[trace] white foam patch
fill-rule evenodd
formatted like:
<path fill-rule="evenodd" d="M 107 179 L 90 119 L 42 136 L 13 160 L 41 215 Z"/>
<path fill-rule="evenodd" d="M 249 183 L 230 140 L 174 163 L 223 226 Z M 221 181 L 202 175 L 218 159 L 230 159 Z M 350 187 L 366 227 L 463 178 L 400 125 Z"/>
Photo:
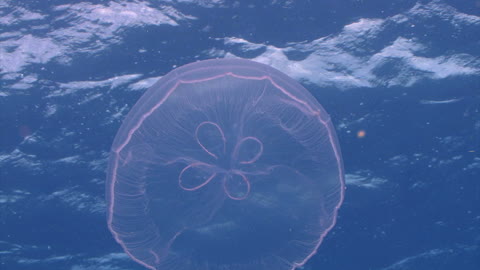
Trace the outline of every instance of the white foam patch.
<path fill-rule="evenodd" d="M 53 97 L 69 95 L 73 94 L 79 91 L 85 91 L 90 89 L 103 88 L 108 88 L 113 89 L 117 87 L 128 83 L 142 76 L 141 74 L 130 74 L 126 75 L 118 76 L 104 80 L 96 81 L 76 81 L 65 83 L 59 83 L 59 89 L 51 92 L 47 97 Z"/>
<path fill-rule="evenodd" d="M 122 252 L 123 253 L 113 253 L 107 254 L 103 256 L 92 257 L 81 260 L 81 262 L 76 264 L 71 267 L 72 270 L 122 270 L 126 268 L 122 265 L 127 261 L 131 261 L 131 258 L 127 254 Z"/>
<path fill-rule="evenodd" d="M 230 45 L 228 46 L 237 45 L 241 46 L 241 49 L 245 51 L 249 51 L 261 49 L 266 47 L 265 45 L 261 44 L 253 43 L 247 41 L 247 40 L 240 38 L 235 38 L 233 37 L 224 39 L 225 41 L 225 45 Z"/>
<path fill-rule="evenodd" d="M 36 155 L 32 154 L 25 153 L 18 149 L 14 149 L 11 153 L 7 154 L 0 154 L 0 167 L 15 167 L 20 168 L 25 171 L 33 173 L 38 173 L 42 171 L 42 163 L 38 159 Z"/>
<path fill-rule="evenodd" d="M 412 21 L 422 21 L 429 18 L 445 21 L 456 28 L 469 27 L 480 30 L 480 17 L 461 13 L 449 6 L 438 1 L 433 1 L 427 4 L 417 4 L 407 12 L 384 19 L 363 19 L 345 26 L 341 32 L 335 35 L 319 38 L 309 42 L 293 43 L 284 48 L 250 42 L 246 40 L 234 37 L 224 39 L 225 46 L 246 52 L 264 48 L 262 52 L 252 60 L 270 65 L 286 73 L 295 79 L 312 83 L 322 87 L 329 86 L 345 89 L 364 87 L 392 87 L 397 86 L 408 87 L 426 79 L 436 80 L 443 79 L 453 76 L 480 76 L 480 62 L 478 58 L 467 53 L 457 52 L 446 52 L 442 55 L 426 56 L 425 52 L 432 52 L 434 48 L 420 42 L 420 37 L 405 37 L 412 35 L 411 31 L 398 31 L 397 28 L 408 29 L 415 26 Z M 396 32 L 400 33 L 391 43 L 386 43 L 379 48 L 373 48 L 372 44 L 382 45 L 382 36 Z M 292 60 L 287 56 L 293 53 L 301 53 L 306 55 L 302 60 Z M 242 57 L 227 50 L 223 57 Z M 211 51 L 211 56 L 218 56 L 219 51 Z"/>
<path fill-rule="evenodd" d="M 371 172 L 365 171 L 358 171 L 360 172 L 356 172 L 353 174 L 346 174 L 345 178 L 347 186 L 355 186 L 363 188 L 372 189 L 376 189 L 387 182 L 387 180 L 379 177 L 374 177 Z"/>
<path fill-rule="evenodd" d="M 1 33 L 0 50 L 0 74 L 4 75 L 9 73 L 22 72 L 26 66 L 33 64 L 44 64 L 54 60 L 65 64 L 69 63 L 73 56 L 81 53 L 92 54 L 102 51 L 112 45 L 122 41 L 121 33 L 132 28 L 150 25 L 169 25 L 173 27 L 178 26 L 180 21 L 197 19 L 195 17 L 182 13 L 170 6 L 160 4 L 150 8 L 150 3 L 141 1 L 118 3 L 114 1 L 110 1 L 103 4 L 94 4 L 83 2 L 72 4 L 61 5 L 54 8 L 54 12 L 59 15 L 53 18 L 53 23 L 64 26 L 55 28 L 45 34 L 45 29 L 51 29 L 47 26 L 51 23 L 50 18 L 46 15 L 29 11 L 23 8 L 18 8 L 13 12 L 0 18 L 0 24 L 12 26 L 19 23 L 35 21 L 35 25 L 30 28 L 18 31 Z M 41 31 L 34 31 L 42 28 L 46 28 Z"/>
<path fill-rule="evenodd" d="M 78 187 L 72 187 L 68 188 L 54 192 L 46 196 L 42 196 L 39 200 L 46 201 L 58 201 L 69 207 L 81 212 L 96 213 L 103 213 L 106 207 L 103 198 L 93 196 L 89 194 L 83 192 L 77 191 Z"/>
<path fill-rule="evenodd" d="M 417 269 L 419 265 L 437 265 L 442 263 L 445 261 L 449 261 L 464 260 L 465 257 L 470 258 L 475 258 L 475 254 L 478 253 L 478 245 L 472 245 L 468 244 L 459 244 L 448 247 L 436 248 L 424 251 L 404 258 L 399 260 L 388 266 L 380 269 L 383 270 L 394 270 L 413 269 Z M 437 221 L 435 225 L 439 226 L 443 226 L 441 221 Z"/>
<path fill-rule="evenodd" d="M 176 2 L 189 4 L 190 5 L 195 5 L 206 8 L 223 7 L 227 7 L 227 3 L 228 4 L 226 0 L 176 0 Z M 233 5 L 239 5 L 235 1 Z M 167 1 L 171 1 L 173 0 L 169 0 Z"/>
<path fill-rule="evenodd" d="M 21 79 L 15 83 L 10 86 L 11 89 L 15 89 L 22 90 L 28 89 L 34 86 L 34 83 L 37 82 L 37 76 L 33 74 L 30 75 L 22 76 L 22 79 Z"/>
<path fill-rule="evenodd" d="M 130 257 L 126 254 L 122 252 L 123 253 L 112 253 L 104 255 L 105 256 L 89 258 L 88 261 L 100 263 L 106 263 L 119 260 L 123 261 L 124 260 L 130 260 Z"/>
<path fill-rule="evenodd" d="M 18 263 L 26 265 L 36 264 L 49 263 L 54 263 L 61 262 L 70 261 L 75 258 L 74 256 L 70 255 L 65 255 L 61 256 L 53 256 L 42 259 L 38 259 L 24 258 L 18 260 Z"/>
<path fill-rule="evenodd" d="M 410 11 L 405 14 L 405 16 L 411 17 L 432 18 L 438 18 L 446 22 L 452 23 L 452 25 L 456 27 L 460 27 L 463 25 L 480 25 L 480 17 L 459 12 L 454 8 L 446 4 L 440 0 L 434 0 L 426 4 L 417 3 Z"/>
<path fill-rule="evenodd" d="M 15 9 L 7 14 L 0 17 L 0 25 L 6 25 L 11 26 L 11 25 L 20 23 L 26 21 L 31 21 L 44 19 L 47 16 L 36 12 L 33 12 L 21 7 L 16 7 Z M 0 7 L 5 7 L 7 3 L 4 3 L 5 6 L 0 5 Z"/>
<path fill-rule="evenodd" d="M 429 105 L 446 104 L 456 103 L 462 100 L 461 98 L 456 98 L 458 99 L 454 99 L 438 100 L 422 100 L 421 99 L 420 104 Z"/>
<path fill-rule="evenodd" d="M 39 37 L 29 34 L 24 35 L 20 33 L 16 33 L 10 38 L 0 42 L 0 74 L 20 72 L 29 64 L 44 64 L 55 58 L 63 54 L 64 48 L 51 39 L 47 38 Z"/>
<path fill-rule="evenodd" d="M 467 165 L 468 166 L 464 169 L 467 170 L 476 170 L 480 169 L 480 159 L 479 157 L 475 157 L 471 163 Z"/>
<path fill-rule="evenodd" d="M 73 156 L 71 156 L 58 159 L 52 162 L 55 163 L 72 164 L 76 164 L 80 162 L 81 162 L 81 157 L 77 155 Z"/>
<path fill-rule="evenodd" d="M 28 198 L 31 193 L 27 191 L 21 190 L 14 190 L 7 193 L 6 191 L 0 191 L 0 204 L 10 204 L 15 203 L 21 200 Z"/>
<path fill-rule="evenodd" d="M 139 91 L 137 90 L 142 90 L 146 89 L 150 87 L 158 81 L 163 76 L 155 76 L 157 77 L 152 77 L 140 80 L 136 82 L 129 85 L 129 88 L 132 90 Z"/>
<path fill-rule="evenodd" d="M 91 54 L 102 50 L 116 43 L 121 42 L 121 33 L 129 29 L 150 25 L 163 25 L 178 26 L 178 21 L 196 19 L 193 17 L 182 13 L 169 6 L 164 6 L 160 5 L 155 8 L 149 7 L 149 2 L 132 2 L 118 3 L 111 1 L 104 5 L 94 5 L 84 2 L 76 4 L 59 6 L 54 9 L 57 11 L 62 11 L 65 15 L 55 18 L 58 21 L 68 20 L 70 26 L 65 28 L 55 29 L 49 35 L 53 39 L 67 47 L 71 48 L 72 52 L 76 53 L 83 52 Z"/>

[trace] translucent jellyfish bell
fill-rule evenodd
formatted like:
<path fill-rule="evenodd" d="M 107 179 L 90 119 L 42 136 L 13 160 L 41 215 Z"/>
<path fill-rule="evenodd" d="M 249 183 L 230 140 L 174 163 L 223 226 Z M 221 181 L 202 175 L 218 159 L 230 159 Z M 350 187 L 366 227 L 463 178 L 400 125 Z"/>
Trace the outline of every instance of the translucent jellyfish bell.
<path fill-rule="evenodd" d="M 325 235 L 334 225 L 338 209 L 343 199 L 344 177 L 342 160 L 335 132 L 328 115 L 314 97 L 298 83 L 282 73 L 268 66 L 247 60 L 233 59 L 199 61 L 176 69 L 162 78 L 145 93 L 128 114 L 115 138 L 110 156 L 107 183 L 108 225 L 115 239 L 134 260 L 150 269 L 201 270 L 290 270 L 303 265 L 316 251 Z"/>

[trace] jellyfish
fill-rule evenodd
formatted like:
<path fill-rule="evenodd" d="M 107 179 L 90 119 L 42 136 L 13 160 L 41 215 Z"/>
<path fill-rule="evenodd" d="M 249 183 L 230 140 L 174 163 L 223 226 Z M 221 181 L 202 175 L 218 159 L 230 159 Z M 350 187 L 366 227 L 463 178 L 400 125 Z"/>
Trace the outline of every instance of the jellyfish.
<path fill-rule="evenodd" d="M 303 265 L 314 255 L 325 236 L 333 228 L 344 194 L 344 173 L 340 149 L 330 117 L 314 97 L 299 83 L 277 70 L 264 64 L 242 59 L 216 59 L 196 62 L 177 68 L 166 75 L 145 92 L 127 115 L 114 140 L 110 154 L 106 185 L 107 224 L 115 239 L 132 259 L 147 268 L 154 270 L 172 269 L 181 270 L 292 270 Z"/>

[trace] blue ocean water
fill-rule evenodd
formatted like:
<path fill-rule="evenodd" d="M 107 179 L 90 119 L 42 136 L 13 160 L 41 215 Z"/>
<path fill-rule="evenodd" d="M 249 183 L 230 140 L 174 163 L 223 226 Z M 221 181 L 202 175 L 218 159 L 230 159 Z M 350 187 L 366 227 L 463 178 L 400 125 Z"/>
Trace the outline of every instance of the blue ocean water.
<path fill-rule="evenodd" d="M 221 0 L 109 1 L 6 1 L 0 3 L 0 269 L 144 269 L 129 258 L 115 242 L 107 228 L 105 216 L 105 171 L 111 143 L 124 117 L 150 85 L 174 68 L 198 60 L 229 57 L 246 58 L 273 66 L 302 83 L 328 111 L 337 130 L 346 170 L 347 191 L 337 223 L 304 269 L 480 269 L 480 1 L 401 1 L 359 0 L 301 1 L 277 0 L 225 1 Z"/>

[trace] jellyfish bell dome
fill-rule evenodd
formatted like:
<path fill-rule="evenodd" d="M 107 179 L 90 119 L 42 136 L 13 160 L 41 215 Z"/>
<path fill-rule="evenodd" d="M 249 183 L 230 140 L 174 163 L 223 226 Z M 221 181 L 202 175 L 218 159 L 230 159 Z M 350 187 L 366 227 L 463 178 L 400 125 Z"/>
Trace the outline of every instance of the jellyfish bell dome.
<path fill-rule="evenodd" d="M 238 269 L 247 270 L 290 270 L 302 266 L 316 252 L 324 237 L 334 225 L 344 192 L 344 176 L 342 159 L 334 128 L 329 116 L 315 98 L 300 84 L 274 68 L 248 60 L 234 59 L 216 59 L 197 62 L 180 67 L 170 72 L 145 92 L 127 115 L 113 142 L 107 175 L 106 192 L 108 226 L 115 239 L 132 259 L 149 269 L 204 270 Z"/>

